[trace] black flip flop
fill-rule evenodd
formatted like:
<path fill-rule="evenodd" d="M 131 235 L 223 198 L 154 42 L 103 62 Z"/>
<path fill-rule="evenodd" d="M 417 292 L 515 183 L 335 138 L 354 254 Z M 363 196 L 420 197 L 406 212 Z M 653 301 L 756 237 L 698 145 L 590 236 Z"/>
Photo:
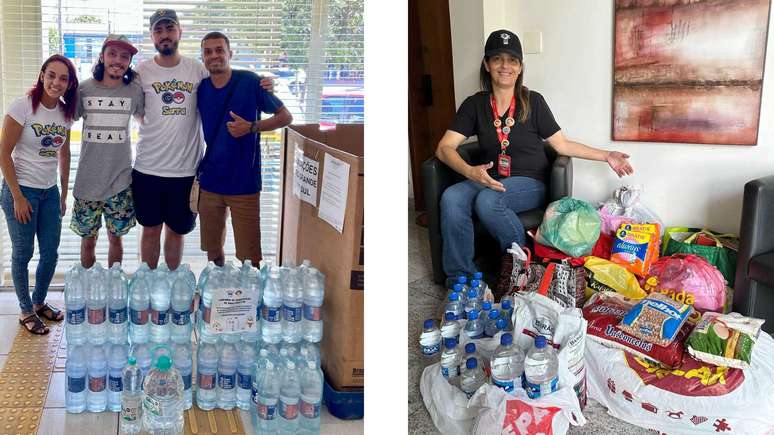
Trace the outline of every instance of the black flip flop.
<path fill-rule="evenodd" d="M 38 335 L 45 335 L 49 333 L 47 327 L 40 319 L 37 314 L 31 314 L 23 319 L 19 319 L 19 323 L 28 331 L 33 334 Z M 27 326 L 31 323 L 35 324 L 31 327 Z"/>

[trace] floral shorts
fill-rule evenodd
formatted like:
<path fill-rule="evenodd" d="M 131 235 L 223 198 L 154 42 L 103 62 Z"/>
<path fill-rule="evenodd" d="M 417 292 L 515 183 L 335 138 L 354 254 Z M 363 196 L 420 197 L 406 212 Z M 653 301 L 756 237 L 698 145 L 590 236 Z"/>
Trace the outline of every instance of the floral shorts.
<path fill-rule="evenodd" d="M 97 235 L 101 225 L 101 217 L 104 212 L 106 228 L 109 233 L 118 237 L 125 235 L 130 229 L 136 225 L 135 210 L 131 189 L 130 187 L 103 201 L 91 201 L 75 198 L 74 207 L 70 225 L 71 230 L 82 237 L 93 237 Z"/>

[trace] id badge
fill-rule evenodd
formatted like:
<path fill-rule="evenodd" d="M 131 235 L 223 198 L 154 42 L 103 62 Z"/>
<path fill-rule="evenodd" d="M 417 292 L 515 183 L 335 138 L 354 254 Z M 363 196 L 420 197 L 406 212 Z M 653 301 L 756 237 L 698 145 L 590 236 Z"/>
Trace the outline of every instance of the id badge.
<path fill-rule="evenodd" d="M 511 157 L 504 154 L 498 155 L 498 174 L 503 177 L 509 177 L 510 175 L 511 161 Z"/>

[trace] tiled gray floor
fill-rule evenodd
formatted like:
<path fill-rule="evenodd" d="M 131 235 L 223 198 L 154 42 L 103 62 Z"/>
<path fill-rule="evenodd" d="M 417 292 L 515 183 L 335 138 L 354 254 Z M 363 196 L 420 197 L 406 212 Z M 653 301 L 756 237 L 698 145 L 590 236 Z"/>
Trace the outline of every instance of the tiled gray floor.
<path fill-rule="evenodd" d="M 438 433 L 423 403 L 419 389 L 419 381 L 422 371 L 427 364 L 422 358 L 418 343 L 423 319 L 440 317 L 441 303 L 445 295 L 444 288 L 432 282 L 427 230 L 414 223 L 415 215 L 413 211 L 413 205 L 409 204 L 409 242 L 408 257 L 409 269 L 408 292 L 410 302 L 408 316 L 408 433 L 413 434 L 434 434 Z M 646 430 L 626 423 L 607 414 L 606 409 L 592 399 L 583 412 L 588 422 L 584 427 L 571 427 L 568 433 L 573 435 L 586 434 L 618 434 L 625 435 L 648 434 Z"/>

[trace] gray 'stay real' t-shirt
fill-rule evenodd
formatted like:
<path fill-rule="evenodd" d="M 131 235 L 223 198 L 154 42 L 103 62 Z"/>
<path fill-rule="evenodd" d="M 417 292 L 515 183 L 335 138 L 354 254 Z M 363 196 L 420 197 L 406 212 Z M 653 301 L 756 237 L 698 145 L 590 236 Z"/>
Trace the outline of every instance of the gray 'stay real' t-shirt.
<path fill-rule="evenodd" d="M 92 78 L 79 85 L 79 96 L 76 114 L 76 119 L 83 117 L 82 140 L 80 156 L 74 186 L 74 198 L 93 201 L 102 201 L 128 188 L 131 182 L 132 158 L 130 138 L 130 123 L 132 115 L 144 116 L 144 95 L 141 87 L 135 82 L 115 88 L 103 87 Z"/>

